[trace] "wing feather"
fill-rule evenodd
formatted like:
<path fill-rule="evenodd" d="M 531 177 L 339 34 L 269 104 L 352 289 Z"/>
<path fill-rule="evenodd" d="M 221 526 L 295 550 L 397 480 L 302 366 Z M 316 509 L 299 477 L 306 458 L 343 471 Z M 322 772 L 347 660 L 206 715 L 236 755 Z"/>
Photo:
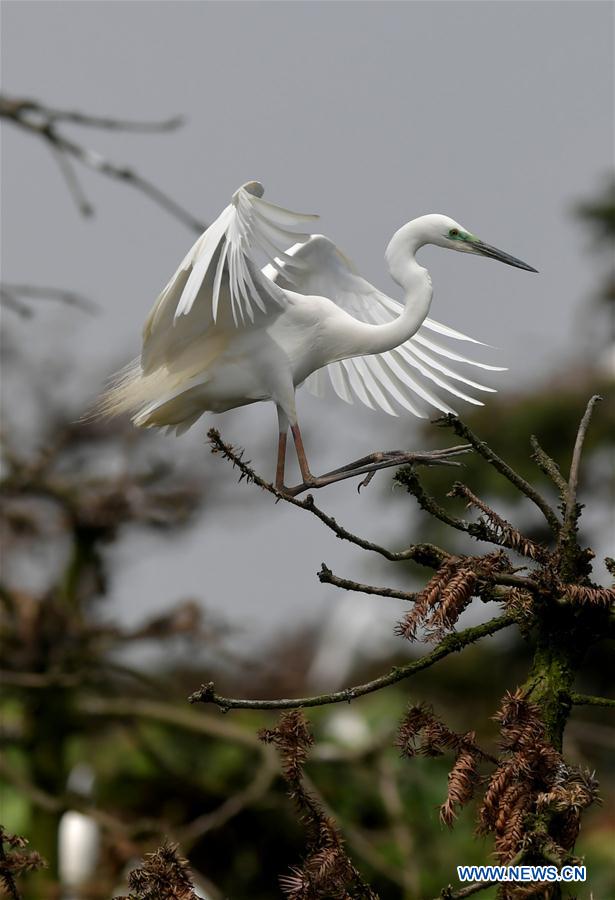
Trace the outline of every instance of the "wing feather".
<path fill-rule="evenodd" d="M 378 408 L 397 416 L 396 404 L 422 418 L 426 415 L 416 402 L 416 397 L 444 412 L 455 412 L 429 385 L 433 385 L 451 395 L 475 405 L 482 405 L 481 401 L 467 392 L 467 388 L 492 393 L 493 389 L 467 377 L 443 362 L 449 360 L 489 371 L 504 371 L 503 368 L 472 359 L 444 346 L 430 337 L 434 333 L 450 340 L 486 346 L 480 341 L 428 317 L 416 334 L 398 347 L 385 353 L 345 359 L 328 365 L 310 376 L 305 382 L 307 389 L 321 397 L 327 380 L 340 398 L 349 403 L 356 398 L 372 409 Z M 378 325 L 388 322 L 401 314 L 403 307 L 401 303 L 385 294 L 361 277 L 353 263 L 327 238 L 321 235 L 312 235 L 309 241 L 292 246 L 263 270 L 263 274 L 280 285 L 308 295 L 315 294 L 326 296 L 355 318 L 368 323 Z"/>

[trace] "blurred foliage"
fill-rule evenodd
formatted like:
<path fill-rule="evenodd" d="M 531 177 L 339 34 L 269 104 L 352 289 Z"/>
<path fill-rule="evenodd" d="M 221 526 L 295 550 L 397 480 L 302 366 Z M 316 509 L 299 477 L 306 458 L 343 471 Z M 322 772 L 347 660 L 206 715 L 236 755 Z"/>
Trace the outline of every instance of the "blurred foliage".
<path fill-rule="evenodd" d="M 615 176 L 611 176 L 609 180 L 605 182 L 604 189 L 592 199 L 578 204 L 575 210 L 578 217 L 588 225 L 598 243 L 598 250 L 604 254 L 609 268 L 599 294 L 600 298 L 606 305 L 615 306 Z"/>

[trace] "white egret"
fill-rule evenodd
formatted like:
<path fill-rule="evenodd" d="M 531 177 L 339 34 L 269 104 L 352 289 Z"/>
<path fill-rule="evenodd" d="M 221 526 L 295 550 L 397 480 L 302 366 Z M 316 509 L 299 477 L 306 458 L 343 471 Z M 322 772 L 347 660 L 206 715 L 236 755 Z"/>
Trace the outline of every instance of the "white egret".
<path fill-rule="evenodd" d="M 290 426 L 304 484 L 318 486 L 335 480 L 335 475 L 365 463 L 365 458 L 318 479 L 310 471 L 298 422 L 294 390 L 303 383 L 319 396 L 328 380 L 339 397 L 351 404 L 354 396 L 367 405 L 397 416 L 396 406 L 422 417 L 416 396 L 445 412 L 455 411 L 430 388 L 429 381 L 450 394 L 481 405 L 459 386 L 492 391 L 449 368 L 448 360 L 494 370 L 501 368 L 470 360 L 433 341 L 431 332 L 461 341 L 480 343 L 427 317 L 432 299 L 431 275 L 416 261 L 416 251 L 427 244 L 488 257 L 533 272 L 533 267 L 486 244 L 446 215 L 426 215 L 404 224 L 391 238 L 385 255 L 392 278 L 405 291 L 404 305 L 389 297 L 362 278 L 347 257 L 326 237 L 296 231 L 318 217 L 291 212 L 263 200 L 263 186 L 251 181 L 235 191 L 230 204 L 194 244 L 158 298 L 144 326 L 141 358 L 124 370 L 101 402 L 103 415 L 132 411 L 134 424 L 141 427 L 166 427 L 180 435 L 207 411 L 218 412 L 269 399 L 276 405 L 279 427 L 276 487 L 283 491 L 287 433 Z M 259 270 L 257 256 L 264 253 L 269 263 Z"/>

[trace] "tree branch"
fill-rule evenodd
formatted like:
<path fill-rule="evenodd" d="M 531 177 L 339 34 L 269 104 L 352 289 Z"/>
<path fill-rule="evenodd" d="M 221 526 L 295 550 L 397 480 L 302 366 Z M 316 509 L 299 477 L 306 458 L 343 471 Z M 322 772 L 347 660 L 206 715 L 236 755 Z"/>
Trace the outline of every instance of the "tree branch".
<path fill-rule="evenodd" d="M 557 464 L 543 449 L 538 442 L 536 436 L 530 435 L 530 442 L 532 449 L 532 458 L 538 466 L 551 480 L 557 488 L 564 503 L 568 495 L 568 484 L 562 475 Z"/>
<path fill-rule="evenodd" d="M 70 306 L 78 308 L 87 313 L 94 314 L 100 309 L 94 302 L 73 291 L 50 287 L 25 284 L 10 284 L 3 282 L 0 286 L 0 300 L 5 306 L 24 318 L 28 318 L 34 316 L 34 309 L 24 301 L 30 299 L 48 299 L 57 301 Z"/>
<path fill-rule="evenodd" d="M 598 696 L 586 695 L 578 693 L 572 693 L 570 696 L 570 700 L 573 705 L 588 705 L 609 708 L 615 708 L 615 699 L 605 698 Z"/>
<path fill-rule="evenodd" d="M 376 595 L 413 602 L 418 595 L 414 592 L 407 592 L 395 589 L 373 586 L 338 577 L 322 562 L 321 570 L 317 574 L 320 582 L 333 585 L 346 590 L 359 592 L 371 595 Z"/>
<path fill-rule="evenodd" d="M 567 496 L 564 518 L 563 537 L 569 536 L 574 528 L 578 517 L 577 501 L 578 479 L 583 446 L 587 430 L 589 426 L 593 409 L 596 403 L 602 400 L 601 395 L 593 395 L 590 399 L 580 423 L 575 442 L 569 476 Z"/>
<path fill-rule="evenodd" d="M 296 507 L 307 510 L 313 514 L 341 539 L 348 541 L 363 549 L 380 554 L 389 561 L 401 561 L 412 560 L 431 568 L 437 568 L 451 556 L 448 552 L 432 544 L 426 543 L 412 545 L 404 551 L 396 552 L 389 550 L 352 533 L 337 523 L 335 519 L 316 506 L 312 494 L 301 500 L 279 491 L 270 483 L 266 481 L 253 470 L 248 463 L 243 461 L 243 451 L 237 451 L 230 445 L 225 443 L 216 429 L 209 429 L 208 438 L 214 454 L 220 453 L 224 458 L 230 460 L 240 471 L 240 481 L 244 479 L 257 485 L 273 495 L 278 501 L 282 500 Z"/>
<path fill-rule="evenodd" d="M 540 509 L 554 534 L 559 536 L 560 526 L 558 518 L 545 499 L 521 476 L 516 472 L 485 443 L 478 438 L 459 418 L 450 414 L 435 420 L 435 424 L 452 428 L 457 435 L 465 438 L 481 456 L 526 496 Z"/>
<path fill-rule="evenodd" d="M 78 111 L 62 110 L 44 105 L 34 100 L 24 100 L 12 101 L 4 96 L 1 101 L 18 108 L 20 116 L 40 117 L 43 121 L 50 119 L 54 122 L 65 122 L 81 126 L 107 130 L 117 130 L 125 132 L 146 133 L 158 133 L 177 129 L 184 124 L 184 118 L 180 116 L 171 117 L 165 120 L 140 122 L 109 117 L 95 116 Z"/>
<path fill-rule="evenodd" d="M 457 891 L 453 891 L 451 886 L 442 890 L 437 900 L 460 900 L 478 893 L 496 884 L 496 882 L 485 881 L 483 882 L 475 882 Z"/>
<path fill-rule="evenodd" d="M 448 635 L 428 654 L 403 666 L 394 667 L 390 672 L 369 682 L 339 691 L 305 698 L 268 700 L 228 698 L 215 694 L 213 681 L 203 686 L 188 698 L 190 703 L 202 702 L 217 705 L 224 713 L 231 709 L 290 709 L 320 706 L 342 702 L 349 702 L 361 696 L 375 692 L 410 677 L 432 666 L 447 656 L 460 650 L 464 647 L 513 624 L 515 620 L 512 615 L 506 614 L 480 625 L 468 628 L 460 632 Z"/>
<path fill-rule="evenodd" d="M 167 131 L 180 125 L 182 120 L 176 117 L 159 123 L 132 123 L 117 119 L 92 116 L 76 112 L 53 109 L 35 101 L 12 99 L 0 94 L 0 118 L 4 118 L 23 130 L 41 139 L 46 143 L 61 166 L 70 191 L 82 214 L 90 215 L 92 210 L 70 165 L 71 158 L 105 176 L 130 184 L 197 233 L 202 233 L 207 225 L 194 217 L 171 197 L 129 167 L 114 164 L 99 153 L 81 145 L 58 131 L 57 125 L 63 122 L 110 130 L 149 132 Z"/>

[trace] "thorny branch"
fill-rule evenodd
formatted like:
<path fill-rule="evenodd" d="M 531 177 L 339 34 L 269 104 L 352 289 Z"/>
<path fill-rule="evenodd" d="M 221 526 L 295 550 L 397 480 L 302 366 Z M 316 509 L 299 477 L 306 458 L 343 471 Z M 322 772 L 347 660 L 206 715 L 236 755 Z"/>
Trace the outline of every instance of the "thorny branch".
<path fill-rule="evenodd" d="M 375 692 L 412 676 L 432 666 L 439 661 L 486 636 L 491 635 L 513 624 L 515 620 L 512 615 L 505 614 L 480 625 L 471 627 L 459 632 L 448 635 L 428 654 L 403 666 L 396 666 L 390 672 L 371 681 L 346 689 L 325 694 L 302 698 L 269 700 L 228 698 L 215 693 L 213 682 L 203 686 L 188 698 L 190 703 L 198 702 L 215 705 L 224 712 L 234 709 L 293 709 L 319 706 L 351 701 L 367 694 Z"/>
<path fill-rule="evenodd" d="M 224 442 L 216 429 L 210 429 L 207 434 L 213 453 L 220 454 L 241 471 L 239 481 L 245 480 L 255 484 L 273 495 L 277 501 L 284 501 L 296 507 L 307 510 L 314 515 L 339 538 L 371 552 L 375 552 L 391 562 L 413 561 L 426 567 L 436 569 L 451 559 L 451 553 L 431 543 L 422 543 L 414 544 L 402 551 L 393 551 L 365 539 L 349 531 L 338 523 L 335 519 L 316 506 L 313 496 L 309 495 L 302 500 L 279 491 L 270 483 L 257 474 L 250 464 L 243 459 L 243 452 Z M 493 579 L 495 584 L 518 587 L 534 592 L 538 590 L 538 586 L 530 579 L 514 574 L 494 574 Z"/>
<path fill-rule="evenodd" d="M 54 109 L 34 100 L 10 98 L 0 94 L 0 116 L 25 132 L 41 139 L 49 148 L 54 158 L 58 162 L 70 192 L 78 208 L 83 215 L 91 215 L 93 211 L 83 192 L 72 165 L 74 161 L 105 176 L 132 186 L 182 222 L 195 232 L 202 233 L 207 225 L 194 217 L 170 196 L 130 167 L 113 163 L 97 152 L 66 136 L 61 130 L 63 123 L 107 130 L 154 133 L 172 130 L 182 125 L 182 119 L 177 117 L 159 122 L 129 122 L 120 119 L 92 116 L 78 112 Z"/>
<path fill-rule="evenodd" d="M 225 443 L 216 429 L 209 429 L 208 438 L 214 454 L 220 453 L 224 458 L 229 460 L 240 472 L 240 481 L 244 479 L 257 485 L 273 495 L 278 501 L 282 500 L 296 507 L 310 511 L 342 540 L 348 541 L 363 549 L 380 554 L 390 561 L 400 561 L 413 560 L 428 567 L 437 568 L 450 554 L 435 545 L 427 543 L 415 544 L 403 551 L 397 552 L 391 551 L 350 532 L 342 526 L 332 517 L 316 506 L 313 496 L 309 495 L 302 500 L 279 491 L 270 483 L 259 476 L 243 458 L 243 451 L 238 451 L 229 444 Z"/>
<path fill-rule="evenodd" d="M 543 547 L 520 533 L 518 529 L 503 518 L 475 495 L 467 486 L 460 482 L 455 482 L 447 495 L 451 497 L 460 497 L 466 500 L 468 507 L 473 507 L 481 511 L 486 518 L 479 519 L 478 523 L 469 523 L 465 530 L 472 536 L 480 540 L 487 540 L 497 545 L 506 547 L 534 560 L 545 561 L 548 556 Z"/>
<path fill-rule="evenodd" d="M 307 850 L 300 864 L 293 867 L 288 874 L 280 879 L 282 890 L 289 900 L 318 900 L 325 897 L 335 900 L 344 900 L 351 897 L 367 900 L 378 900 L 378 896 L 363 879 L 345 851 L 343 840 L 336 822 L 325 810 L 316 795 L 308 789 L 303 769 L 314 741 L 306 720 L 298 709 L 282 714 L 276 728 L 260 730 L 259 736 L 265 743 L 274 745 L 279 753 L 283 777 L 287 785 L 287 792 L 294 802 L 300 815 L 307 836 Z"/>

